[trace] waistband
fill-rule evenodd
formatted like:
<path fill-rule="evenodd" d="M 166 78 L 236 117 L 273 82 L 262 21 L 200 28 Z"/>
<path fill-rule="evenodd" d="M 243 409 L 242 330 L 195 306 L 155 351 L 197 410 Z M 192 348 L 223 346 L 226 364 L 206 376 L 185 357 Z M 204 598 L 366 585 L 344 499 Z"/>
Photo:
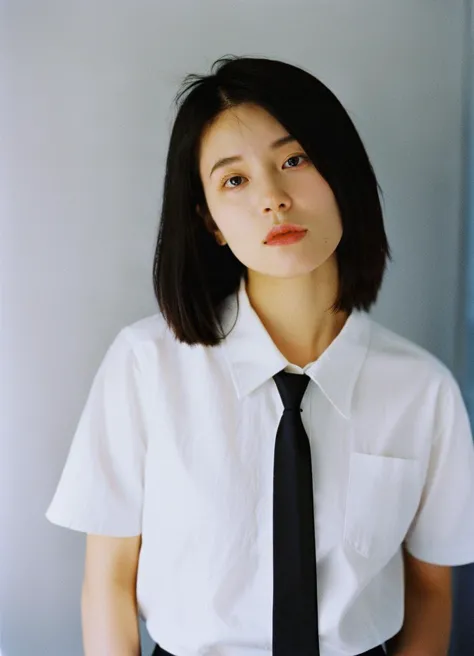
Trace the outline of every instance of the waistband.
<path fill-rule="evenodd" d="M 353 655 L 356 656 L 385 656 L 385 651 L 382 645 L 380 645 L 365 652 L 361 654 Z M 164 650 L 157 644 L 151 656 L 175 656 Z"/>

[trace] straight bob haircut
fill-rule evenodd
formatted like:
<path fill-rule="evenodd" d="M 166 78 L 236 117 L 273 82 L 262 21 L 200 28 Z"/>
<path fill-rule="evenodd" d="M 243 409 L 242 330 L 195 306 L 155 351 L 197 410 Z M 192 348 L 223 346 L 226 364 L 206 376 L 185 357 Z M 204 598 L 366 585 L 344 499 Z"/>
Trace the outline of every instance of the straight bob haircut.
<path fill-rule="evenodd" d="M 378 192 L 380 188 L 363 144 L 349 115 L 334 94 L 313 75 L 296 66 L 267 58 L 238 57 L 230 55 L 216 60 L 209 76 L 188 74 L 175 98 L 178 110 L 171 134 L 165 172 L 161 218 L 153 266 L 153 287 L 160 309 L 177 340 L 190 345 L 216 346 L 224 337 L 219 310 L 221 302 L 229 295 L 237 292 L 243 276 L 247 280 L 247 268 L 237 259 L 228 246 L 219 245 L 197 208 L 209 215 L 199 171 L 199 151 L 203 132 L 225 110 L 246 103 L 259 105 L 275 118 L 301 145 L 316 168 L 332 189 L 340 212 L 343 234 L 336 251 L 339 273 L 339 292 L 332 311 L 368 310 L 376 300 L 390 254 Z"/>

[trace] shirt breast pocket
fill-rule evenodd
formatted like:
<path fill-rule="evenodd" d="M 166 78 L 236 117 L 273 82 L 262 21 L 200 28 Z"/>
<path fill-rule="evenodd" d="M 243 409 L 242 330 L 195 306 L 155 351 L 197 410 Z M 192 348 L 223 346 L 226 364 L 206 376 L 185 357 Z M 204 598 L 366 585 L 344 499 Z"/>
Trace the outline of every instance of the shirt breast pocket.
<path fill-rule="evenodd" d="M 354 452 L 351 453 L 343 535 L 344 542 L 365 558 L 388 558 L 396 552 L 406 535 L 417 510 L 420 501 L 422 484 L 420 479 L 419 464 L 416 459 L 407 459 Z"/>

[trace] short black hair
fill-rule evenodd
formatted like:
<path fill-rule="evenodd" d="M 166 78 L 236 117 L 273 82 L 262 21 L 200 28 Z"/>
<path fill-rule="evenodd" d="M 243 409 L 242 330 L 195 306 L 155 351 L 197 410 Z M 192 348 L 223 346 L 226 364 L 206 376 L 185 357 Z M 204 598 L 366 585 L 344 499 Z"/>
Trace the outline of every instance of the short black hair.
<path fill-rule="evenodd" d="M 178 341 L 191 345 L 215 346 L 224 338 L 219 311 L 221 302 L 229 295 L 237 292 L 243 277 L 247 278 L 247 268 L 237 259 L 228 246 L 220 246 L 197 210 L 198 206 L 208 212 L 202 183 L 200 178 L 198 157 L 203 133 L 224 110 L 246 103 L 260 106 L 275 118 L 302 146 L 316 168 L 332 189 L 340 212 L 343 234 L 336 251 L 339 273 L 339 292 L 332 311 L 368 310 L 376 300 L 390 254 L 378 191 L 381 191 L 362 141 L 349 115 L 335 95 L 318 79 L 300 67 L 274 59 L 228 55 L 215 61 L 209 75 L 188 74 L 175 98 L 178 111 L 172 128 L 166 164 L 160 225 L 153 265 L 153 286 L 160 310 Z"/>

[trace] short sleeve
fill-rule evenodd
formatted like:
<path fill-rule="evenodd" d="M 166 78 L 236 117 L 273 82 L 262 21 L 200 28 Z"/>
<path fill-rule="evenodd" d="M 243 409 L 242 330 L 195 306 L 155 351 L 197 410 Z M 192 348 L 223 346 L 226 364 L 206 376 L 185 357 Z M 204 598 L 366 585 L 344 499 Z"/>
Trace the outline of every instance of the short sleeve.
<path fill-rule="evenodd" d="M 146 436 L 139 368 L 125 327 L 119 334 L 109 348 L 94 379 L 74 436 L 55 494 L 46 513 L 46 518 L 52 523 L 74 530 L 88 533 L 119 537 L 129 537 L 141 534 L 141 527 L 146 447 Z"/>
<path fill-rule="evenodd" d="M 458 385 L 450 373 L 442 385 L 440 419 L 439 429 L 433 441 L 423 492 L 419 508 L 406 537 L 405 546 L 413 556 L 429 563 L 448 566 L 462 565 L 474 562 L 474 444 L 468 414 Z"/>

